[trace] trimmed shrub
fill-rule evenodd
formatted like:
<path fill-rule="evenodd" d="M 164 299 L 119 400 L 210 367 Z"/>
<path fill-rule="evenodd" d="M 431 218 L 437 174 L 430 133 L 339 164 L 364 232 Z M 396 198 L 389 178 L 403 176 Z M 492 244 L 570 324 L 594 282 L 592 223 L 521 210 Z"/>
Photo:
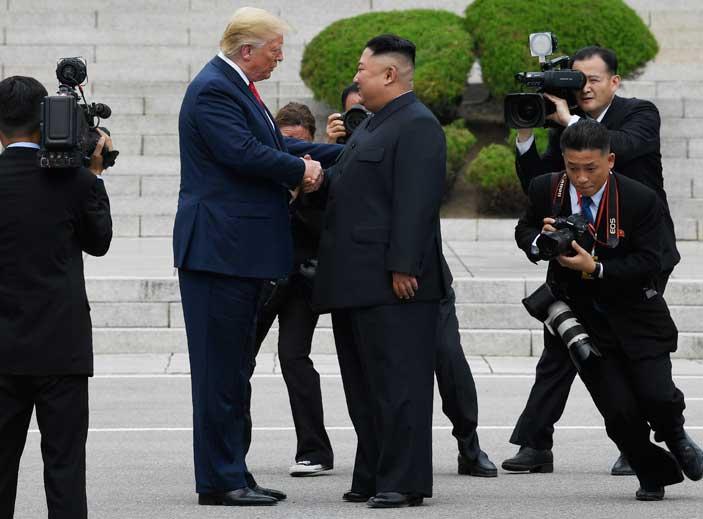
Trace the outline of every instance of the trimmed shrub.
<path fill-rule="evenodd" d="M 428 106 L 442 123 L 454 120 L 466 80 L 466 76 L 474 61 L 472 53 L 473 42 L 464 28 L 463 18 L 447 11 L 439 10 L 416 9 L 412 10 L 368 13 L 334 22 L 315 37 L 305 48 L 301 68 L 301 77 L 317 98 L 334 107 L 339 106 L 341 90 L 350 84 L 356 73 L 358 60 L 368 39 L 383 33 L 394 33 L 411 41 L 417 46 L 414 88 L 420 100 Z"/>
<path fill-rule="evenodd" d="M 449 195 L 459 175 L 466 165 L 469 151 L 475 144 L 477 140 L 475 136 L 467 129 L 463 120 L 459 119 L 450 124 L 443 127 L 446 139 L 447 162 L 446 167 L 446 180 L 445 197 Z"/>
<path fill-rule="evenodd" d="M 513 77 L 517 72 L 539 70 L 538 59 L 530 56 L 528 38 L 530 33 L 548 31 L 557 35 L 559 46 L 557 53 L 571 55 L 581 48 L 590 45 L 597 45 L 613 49 L 617 53 L 619 64 L 619 75 L 626 76 L 653 58 L 659 49 L 655 38 L 637 14 L 621 0 L 476 0 L 466 8 L 466 27 L 475 39 L 482 69 L 484 83 L 495 97 L 500 97 L 519 88 Z"/>
<path fill-rule="evenodd" d="M 537 152 L 541 154 L 545 152 L 548 145 L 549 140 L 548 136 L 549 130 L 545 128 L 535 128 L 533 130 L 537 148 Z M 517 136 L 517 130 L 511 128 L 506 142 L 511 149 L 515 150 L 515 144 Z"/>
<path fill-rule="evenodd" d="M 505 145 L 497 144 L 492 144 L 483 148 L 469 166 L 467 173 L 467 181 L 476 186 L 479 192 L 479 211 L 484 214 L 506 216 L 516 216 L 522 213 L 526 205 L 526 197 L 523 193 L 515 171 L 515 153 L 513 148 Z"/>

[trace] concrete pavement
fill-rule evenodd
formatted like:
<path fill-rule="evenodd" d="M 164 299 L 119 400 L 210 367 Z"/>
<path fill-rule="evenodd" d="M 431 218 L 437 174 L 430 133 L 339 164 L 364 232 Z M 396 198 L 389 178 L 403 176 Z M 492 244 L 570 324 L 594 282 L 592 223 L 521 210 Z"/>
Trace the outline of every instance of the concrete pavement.
<path fill-rule="evenodd" d="M 315 478 L 289 478 L 287 469 L 294 459 L 295 437 L 283 378 L 277 374 L 274 355 L 261 357 L 253 382 L 254 441 L 247 461 L 261 483 L 288 492 L 289 500 L 269 509 L 233 509 L 197 506 L 193 486 L 190 382 L 183 359 L 176 356 L 133 355 L 123 356 L 102 355 L 96 358 L 97 376 L 91 381 L 91 429 L 88 442 L 88 488 L 90 516 L 97 519 L 256 518 L 364 518 L 372 516 L 434 518 L 529 518 L 562 517 L 635 519 L 671 517 L 692 519 L 701 516 L 703 482 L 687 482 L 667 488 L 667 497 L 662 503 L 641 503 L 634 500 L 636 478 L 608 476 L 609 467 L 618 453 L 605 435 L 601 419 L 580 381 L 575 383 L 564 415 L 555 432 L 555 473 L 547 474 L 513 475 L 500 470 L 498 479 L 482 479 L 456 475 L 456 444 L 436 394 L 434 417 L 434 497 L 419 509 L 378 511 L 341 501 L 341 494 L 349 488 L 356 437 L 350 424 L 334 355 L 314 357 L 321 372 L 326 421 L 335 452 L 335 468 L 331 473 Z M 497 464 L 517 449 L 508 443 L 510 431 L 523 406 L 533 379 L 534 358 L 470 357 L 479 395 L 479 433 L 482 446 Z M 16 518 L 46 518 L 41 476 L 40 438 L 33 422 L 21 466 Z M 674 363 L 675 380 L 687 396 L 687 424 L 690 434 L 703 445 L 703 363 L 676 359 Z"/>

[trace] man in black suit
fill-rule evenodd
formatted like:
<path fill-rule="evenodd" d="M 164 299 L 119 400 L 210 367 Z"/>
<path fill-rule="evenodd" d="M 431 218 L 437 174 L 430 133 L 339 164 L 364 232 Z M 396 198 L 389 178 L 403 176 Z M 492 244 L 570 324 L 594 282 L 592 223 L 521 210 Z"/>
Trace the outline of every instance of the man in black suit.
<path fill-rule="evenodd" d="M 587 80 L 582 90 L 575 93 L 579 109 L 572 115 L 565 100 L 547 95 L 556 105 L 556 112 L 548 117 L 558 126 L 549 132 L 549 147 L 542 156 L 538 155 L 531 129 L 518 130 L 516 171 L 526 194 L 532 179 L 544 173 L 564 170 L 564 164 L 559 140 L 565 128 L 584 118 L 595 119 L 608 129 L 612 149 L 617 159 L 614 170 L 647 186 L 657 193 L 665 208 L 664 245 L 662 252 L 663 270 L 658 276 L 659 290 L 663 293 L 670 273 L 679 260 L 673 223 L 669 214 L 663 183 L 659 136 L 660 120 L 657 108 L 649 101 L 622 98 L 615 95 L 621 81 L 617 73 L 617 57 L 613 51 L 599 47 L 585 47 L 573 56 L 573 69 L 583 72 Z M 521 448 L 515 457 L 505 460 L 502 467 L 507 470 L 538 472 L 551 471 L 553 466 L 552 448 L 554 425 L 562 415 L 576 371 L 570 363 L 554 355 L 545 347 L 536 369 L 536 378 L 526 406 L 516 425 L 510 440 Z M 611 468 L 612 475 L 627 475 L 634 474 L 622 454 Z"/>
<path fill-rule="evenodd" d="M 109 202 L 101 176 L 103 147 L 112 148 L 109 136 L 101 135 L 89 169 L 40 169 L 36 163 L 39 146 L 41 102 L 48 92 L 33 78 L 14 76 L 0 82 L 0 142 L 5 150 L 0 156 L 0 439 L 0 518 L 13 518 L 20 460 L 34 407 L 41 436 L 41 447 L 44 464 L 44 480 L 49 517 L 53 519 L 79 519 L 87 517 L 85 462 L 85 446 L 88 429 L 88 378 L 93 372 L 92 337 L 90 310 L 86 294 L 82 252 L 101 257 L 108 251 L 112 236 Z"/>
<path fill-rule="evenodd" d="M 336 163 L 326 174 L 327 204 L 320 244 L 314 301 L 322 311 L 331 311 L 335 338 L 348 408 L 358 439 L 351 491 L 343 495 L 346 501 L 368 501 L 370 507 L 416 506 L 432 494 L 431 431 L 432 425 L 433 371 L 439 313 L 439 300 L 446 295 L 448 280 L 443 277 L 439 209 L 445 177 L 445 139 L 439 122 L 412 92 L 415 45 L 394 35 L 383 35 L 369 40 L 361 56 L 354 81 L 359 84 L 363 104 L 374 114 L 356 129 Z"/>
<path fill-rule="evenodd" d="M 449 286 L 446 296 L 440 302 L 440 334 L 435 357 L 435 372 L 439 391 L 442 401 L 442 410 L 452 424 L 452 433 L 457 441 L 458 452 L 457 461 L 459 474 L 480 477 L 497 477 L 497 468 L 480 446 L 477 430 L 478 422 L 478 410 L 477 393 L 474 379 L 462 347 L 458 319 L 456 314 L 455 293 L 451 287 L 452 276 L 446 261 L 443 266 Z M 346 138 L 346 131 L 340 113 L 333 113 L 327 118 L 327 131 L 328 142 L 336 142 L 340 138 Z M 359 88 L 355 82 L 343 90 L 341 97 L 343 111 L 348 111 L 354 104 L 360 104 Z"/>
<path fill-rule="evenodd" d="M 529 186 L 529 207 L 516 226 L 516 241 L 532 262 L 540 259 L 539 232 L 554 231 L 555 217 L 579 213 L 590 223 L 584 238 L 571 242 L 573 255 L 562 254 L 550 261 L 546 282 L 559 299 L 566 302 L 601 354 L 601 358 L 591 358 L 579 373 L 604 419 L 607 433 L 630 462 L 641 483 L 636 495 L 638 500 L 661 500 L 664 495 L 664 486 L 682 481 L 681 469 L 692 481 L 703 478 L 703 453 L 684 430 L 684 397 L 672 381 L 670 353 L 677 348 L 677 331 L 661 292 L 659 273 L 663 270 L 667 209 L 653 190 L 625 176 L 611 172 L 617 158 L 610 150 L 609 133 L 605 126 L 594 121 L 583 120 L 569 127 L 562 133 L 560 142 L 567 171 L 539 176 Z M 564 363 L 571 362 L 563 341 L 545 330 L 545 348 Z M 657 441 L 666 443 L 671 453 L 649 442 L 652 429 Z M 564 337 L 570 336 L 563 319 L 554 324 Z"/>

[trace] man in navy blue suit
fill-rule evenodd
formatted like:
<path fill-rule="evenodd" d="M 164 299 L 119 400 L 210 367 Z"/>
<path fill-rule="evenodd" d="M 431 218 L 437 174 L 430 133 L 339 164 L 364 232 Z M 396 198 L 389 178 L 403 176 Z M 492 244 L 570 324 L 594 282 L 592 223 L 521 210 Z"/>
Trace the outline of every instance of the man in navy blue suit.
<path fill-rule="evenodd" d="M 188 87 L 179 116 L 181 184 L 174 230 L 174 255 L 179 278 L 191 366 L 196 491 L 201 505 L 272 505 L 287 497 L 282 492 L 259 487 L 244 462 L 251 436 L 249 379 L 252 372 L 256 307 L 264 281 L 286 277 L 293 262 L 289 215 L 290 191 L 300 187 L 305 193 L 317 189 L 322 181 L 322 166 L 333 162 L 342 147 L 284 139 L 256 89 L 255 82 L 269 78 L 279 61 L 283 61 L 283 35 L 288 28 L 285 22 L 263 10 L 249 7 L 235 11 L 220 42 L 221 52 L 206 65 Z"/>

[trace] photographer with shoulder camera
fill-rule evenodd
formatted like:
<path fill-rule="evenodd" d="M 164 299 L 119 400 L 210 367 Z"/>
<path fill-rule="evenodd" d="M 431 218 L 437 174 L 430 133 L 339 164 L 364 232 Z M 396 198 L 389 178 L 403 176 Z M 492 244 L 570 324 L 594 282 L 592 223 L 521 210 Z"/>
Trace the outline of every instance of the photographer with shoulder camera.
<path fill-rule="evenodd" d="M 108 197 L 100 175 L 103 170 L 102 149 L 112 149 L 111 139 L 102 132 L 91 159 L 90 168 L 39 168 L 37 156 L 41 141 L 40 118 L 42 101 L 47 95 L 45 88 L 34 78 L 14 76 L 0 82 L 0 138 L 4 151 L 0 156 L 0 439 L 0 518 L 13 518 L 19 465 L 33 409 L 41 432 L 41 447 L 44 464 L 44 480 L 49 517 L 56 519 L 79 519 L 87 517 L 85 461 L 85 446 L 88 429 L 88 379 L 93 373 L 92 330 L 83 269 L 83 252 L 96 256 L 105 255 L 111 243 L 112 224 Z"/>
<path fill-rule="evenodd" d="M 680 258 L 676 245 L 674 226 L 670 216 L 663 184 L 660 148 L 660 118 L 656 105 L 646 100 L 622 98 L 616 95 L 621 80 L 617 73 L 617 58 L 613 50 L 592 46 L 580 50 L 572 57 L 572 68 L 583 73 L 586 79 L 584 87 L 574 93 L 578 109 L 572 114 L 565 100 L 548 94 L 543 94 L 556 105 L 556 111 L 547 117 L 558 127 L 550 129 L 548 148 L 541 157 L 537 152 L 532 129 L 518 129 L 516 170 L 525 194 L 533 178 L 544 173 L 562 171 L 564 167 L 560 138 L 565 128 L 583 119 L 596 120 L 606 128 L 616 160 L 614 170 L 625 176 L 638 181 L 654 190 L 665 208 L 663 229 L 662 268 L 658 276 L 658 290 L 663 293 L 670 274 Z M 537 367 L 536 379 L 528 402 L 509 441 L 522 447 L 516 456 L 505 461 L 503 469 L 539 471 L 541 467 L 552 466 L 553 425 L 560 418 L 566 404 L 570 387 L 576 372 L 571 364 L 554 357 L 545 349 Z M 611 469 L 612 475 L 628 475 L 633 473 L 624 457 L 620 456 Z"/>
<path fill-rule="evenodd" d="M 518 244 L 532 262 L 545 255 L 539 248 L 540 235 L 555 231 L 555 218 L 580 213 L 588 224 L 588 240 L 571 241 L 573 250 L 554 257 L 549 264 L 547 283 L 569 307 L 599 350 L 600 356 L 589 361 L 588 368 L 580 370 L 580 375 L 605 421 L 607 433 L 630 462 L 641 484 L 637 500 L 659 500 L 663 498 L 664 486 L 682 481 L 681 469 L 692 481 L 703 478 L 703 453 L 684 430 L 684 397 L 672 381 L 670 353 L 677 348 L 677 331 L 659 287 L 659 277 L 664 264 L 666 208 L 654 191 L 627 177 L 610 171 L 617 160 L 610 147 L 609 133 L 603 124 L 585 120 L 568 127 L 560 137 L 566 171 L 539 176 L 530 184 L 528 209 L 516 226 L 515 235 Z M 563 341 L 545 330 L 545 351 L 563 364 L 572 364 Z M 657 442 L 665 442 L 673 456 L 650 442 L 650 424 Z M 559 329 L 564 322 L 554 324 Z"/>

